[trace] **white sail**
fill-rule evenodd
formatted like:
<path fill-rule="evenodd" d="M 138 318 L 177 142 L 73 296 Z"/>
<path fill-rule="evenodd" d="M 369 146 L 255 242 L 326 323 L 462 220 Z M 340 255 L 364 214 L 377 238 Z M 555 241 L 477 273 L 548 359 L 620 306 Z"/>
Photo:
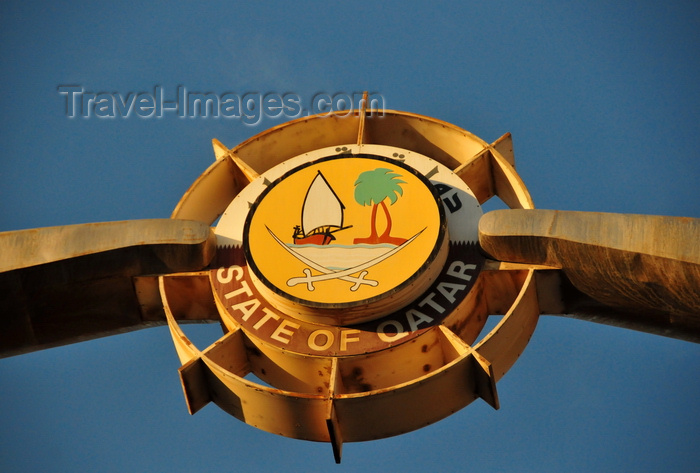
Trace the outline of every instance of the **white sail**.
<path fill-rule="evenodd" d="M 344 207 L 327 182 L 321 173 L 319 172 L 311 184 L 307 192 L 302 209 L 302 229 L 305 235 L 320 227 L 334 226 L 335 227 L 342 227 Z"/>

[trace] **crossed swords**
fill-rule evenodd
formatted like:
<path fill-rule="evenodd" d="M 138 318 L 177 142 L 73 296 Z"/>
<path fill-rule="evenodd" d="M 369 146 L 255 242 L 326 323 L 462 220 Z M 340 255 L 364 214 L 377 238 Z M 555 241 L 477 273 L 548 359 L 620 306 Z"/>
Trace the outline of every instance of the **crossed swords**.
<path fill-rule="evenodd" d="M 309 292 L 315 289 L 313 283 L 326 280 L 339 279 L 353 283 L 351 291 L 356 291 L 364 284 L 375 287 L 379 284 L 378 281 L 364 278 L 368 273 L 367 269 L 396 254 L 419 236 L 424 231 L 422 230 L 402 244 L 375 258 L 350 268 L 336 271 L 323 266 L 306 257 L 289 247 L 276 236 L 268 226 L 266 228 L 273 238 L 276 241 L 293 256 L 303 263 L 310 267 L 303 270 L 305 276 L 291 278 L 286 282 L 289 287 L 305 283 Z M 319 272 L 322 274 L 313 275 L 310 268 Z M 359 276 L 352 276 L 352 274 L 360 272 Z"/>

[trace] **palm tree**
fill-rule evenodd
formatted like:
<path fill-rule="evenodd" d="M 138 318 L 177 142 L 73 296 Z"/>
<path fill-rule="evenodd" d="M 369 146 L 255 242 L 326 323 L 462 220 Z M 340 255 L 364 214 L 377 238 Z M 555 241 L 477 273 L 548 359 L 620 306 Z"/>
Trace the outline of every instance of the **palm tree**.
<path fill-rule="evenodd" d="M 373 244 L 382 243 L 389 243 L 399 245 L 404 243 L 407 239 L 390 236 L 392 225 L 392 220 L 385 202 L 388 198 L 393 205 L 404 192 L 400 185 L 406 182 L 399 179 L 400 175 L 387 168 L 378 168 L 373 170 L 362 172 L 354 183 L 355 187 L 354 198 L 361 206 L 372 205 L 371 222 L 371 229 L 369 237 L 354 238 L 354 244 L 363 243 Z M 382 208 L 386 218 L 387 224 L 386 228 L 381 235 L 377 235 L 377 212 L 378 206 Z"/>

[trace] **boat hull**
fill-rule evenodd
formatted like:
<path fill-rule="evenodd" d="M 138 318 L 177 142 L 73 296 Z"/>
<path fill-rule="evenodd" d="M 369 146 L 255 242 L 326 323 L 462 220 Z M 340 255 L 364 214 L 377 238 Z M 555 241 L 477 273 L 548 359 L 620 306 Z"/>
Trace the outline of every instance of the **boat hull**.
<path fill-rule="evenodd" d="M 328 234 L 319 233 L 299 238 L 294 238 L 294 245 L 304 245 L 308 244 L 319 245 L 327 245 L 332 241 L 333 237 Z"/>

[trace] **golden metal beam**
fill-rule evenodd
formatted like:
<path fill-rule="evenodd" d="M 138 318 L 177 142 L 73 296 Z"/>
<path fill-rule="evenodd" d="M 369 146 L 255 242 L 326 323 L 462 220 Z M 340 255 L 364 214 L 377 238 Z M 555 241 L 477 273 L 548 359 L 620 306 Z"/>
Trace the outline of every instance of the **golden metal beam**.
<path fill-rule="evenodd" d="M 199 222 L 164 219 L 73 225 L 0 233 L 0 249 L 3 255 L 0 277 L 0 356 L 4 357 L 157 325 L 165 324 L 161 300 L 148 298 L 148 278 L 134 279 L 148 275 L 197 270 L 206 266 L 215 253 L 215 238 L 209 226 Z M 202 313 L 190 317 L 201 319 Z M 216 320 L 216 314 L 208 316 Z"/>
<path fill-rule="evenodd" d="M 700 219 L 658 216 L 543 210 L 499 210 L 485 214 L 479 223 L 480 244 L 495 260 L 560 268 L 565 276 L 560 282 L 561 306 L 549 309 L 589 320 L 599 321 L 689 340 L 700 341 L 700 246 L 693 243 L 700 241 Z M 565 286 L 569 281 L 573 288 Z"/>

